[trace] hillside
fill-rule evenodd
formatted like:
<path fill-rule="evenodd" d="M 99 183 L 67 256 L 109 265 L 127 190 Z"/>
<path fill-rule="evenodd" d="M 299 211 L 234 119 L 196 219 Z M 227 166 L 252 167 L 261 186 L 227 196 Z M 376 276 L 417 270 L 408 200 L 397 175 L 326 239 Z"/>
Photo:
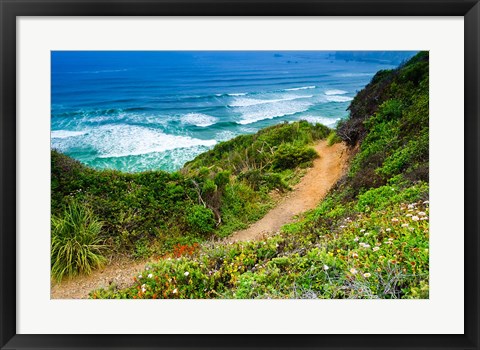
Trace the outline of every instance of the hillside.
<path fill-rule="evenodd" d="M 422 52 L 397 69 L 378 72 L 369 84 L 351 101 L 349 118 L 337 127 L 337 137 L 329 137 L 330 141 L 341 139 L 356 151 L 349 170 L 319 206 L 305 215 L 299 222 L 284 226 L 280 234 L 264 240 L 223 245 L 215 243 L 206 244 L 148 266 L 148 270 L 134 278 L 134 286 L 119 291 L 113 285 L 110 289 L 91 292 L 92 298 L 428 298 L 429 260 L 428 139 L 428 53 Z M 225 160 L 221 152 L 213 152 L 200 158 L 204 165 Z"/>
<path fill-rule="evenodd" d="M 81 217 L 97 230 L 102 243 L 92 244 L 95 256 L 105 256 L 107 251 L 139 257 L 155 257 L 143 273 L 132 277 L 132 287 L 118 288 L 113 283 L 109 288 L 93 291 L 91 298 L 428 298 L 429 261 L 428 142 L 429 58 L 427 52 L 421 52 L 397 69 L 378 72 L 367 86 L 356 95 L 349 108 L 350 116 L 338 125 L 334 132 L 319 124 L 313 125 L 306 122 L 286 123 L 264 129 L 253 135 L 243 135 L 219 144 L 190 162 L 179 172 L 169 173 L 159 171 L 134 174 L 93 170 L 56 152 L 52 152 L 52 236 L 62 237 L 67 217 Z M 290 224 L 283 226 L 280 232 L 268 238 L 227 244 L 220 240 L 260 219 L 299 182 L 318 155 L 311 146 L 325 138 L 329 144 L 344 142 L 353 154 L 349 169 L 318 206 Z M 76 269 L 59 276 L 88 272 L 88 269 Z M 52 253 L 52 267 L 57 261 Z"/>
<path fill-rule="evenodd" d="M 254 135 L 243 135 L 229 141 L 220 143 L 210 151 L 197 157 L 178 172 L 154 171 L 130 174 L 112 170 L 94 170 L 56 151 L 52 151 L 51 183 L 52 207 L 52 273 L 56 279 L 91 272 L 92 268 L 102 266 L 106 259 L 121 255 L 144 259 L 153 256 L 161 256 L 185 249 L 210 239 L 225 237 L 259 219 L 275 204 L 275 198 L 284 196 L 300 178 L 318 155 L 311 146 L 315 142 L 326 137 L 331 130 L 321 124 L 313 125 L 306 122 L 290 123 L 285 123 L 264 129 Z M 83 256 L 81 264 L 75 263 L 72 251 L 80 239 L 86 248 L 77 254 Z"/>

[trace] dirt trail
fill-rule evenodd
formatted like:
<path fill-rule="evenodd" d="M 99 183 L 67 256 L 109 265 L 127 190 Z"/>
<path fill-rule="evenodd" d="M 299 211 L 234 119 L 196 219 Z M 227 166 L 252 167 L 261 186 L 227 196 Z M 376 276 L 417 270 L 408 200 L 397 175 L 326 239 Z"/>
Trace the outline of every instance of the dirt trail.
<path fill-rule="evenodd" d="M 271 210 L 261 219 L 246 229 L 236 232 L 224 241 L 229 242 L 245 241 L 262 239 L 278 231 L 284 225 L 293 221 L 295 216 L 316 207 L 321 200 L 323 199 L 330 189 L 342 175 L 347 166 L 348 156 L 348 151 L 345 143 L 338 143 L 329 147 L 326 141 L 320 141 L 314 147 L 321 157 L 314 160 L 313 166 L 295 187 L 291 193 L 284 197 L 276 207 Z"/>
<path fill-rule="evenodd" d="M 231 236 L 225 239 L 225 243 L 240 241 L 257 240 L 275 233 L 284 225 L 293 221 L 295 216 L 316 207 L 340 177 L 346 169 L 349 157 L 346 145 L 341 142 L 329 147 L 326 141 L 321 141 L 314 146 L 320 157 L 313 161 L 313 166 L 293 189 L 289 194 L 282 198 L 276 207 L 271 210 L 261 219 L 246 229 L 235 233 Z M 112 283 L 122 289 L 132 284 L 132 278 L 143 270 L 149 261 L 133 262 L 126 258 L 121 258 L 110 263 L 103 269 L 95 271 L 90 276 L 80 276 L 51 286 L 51 299 L 74 299 L 87 298 L 89 292 L 95 289 L 108 287 Z"/>
<path fill-rule="evenodd" d="M 110 284 L 114 284 L 120 288 L 124 288 L 133 284 L 133 277 L 144 270 L 145 266 L 149 261 L 136 262 L 126 258 L 121 258 L 108 264 L 105 268 L 93 271 L 91 275 L 85 276 L 78 276 L 71 279 L 65 280 L 60 283 L 54 283 L 51 287 L 51 299 L 80 299 L 87 298 L 90 291 L 101 288 L 107 288 Z"/>

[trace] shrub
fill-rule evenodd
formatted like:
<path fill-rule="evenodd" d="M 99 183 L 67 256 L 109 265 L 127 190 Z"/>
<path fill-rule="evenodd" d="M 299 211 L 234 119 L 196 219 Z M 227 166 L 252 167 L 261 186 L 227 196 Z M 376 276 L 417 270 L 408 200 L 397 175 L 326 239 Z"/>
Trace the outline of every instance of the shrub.
<path fill-rule="evenodd" d="M 302 146 L 298 146 L 293 144 L 282 144 L 275 153 L 273 161 L 273 167 L 277 169 L 287 169 L 294 168 L 302 164 L 312 160 L 318 157 L 317 152 L 313 149 L 309 147 Z"/>
<path fill-rule="evenodd" d="M 382 115 L 383 119 L 388 120 L 399 119 L 402 115 L 402 111 L 403 107 L 401 101 L 395 99 L 391 99 L 386 101 L 379 107 L 379 114 Z"/>
<path fill-rule="evenodd" d="M 72 200 L 65 210 L 63 216 L 52 216 L 51 222 L 52 226 L 51 253 L 51 267 L 52 277 L 59 281 L 66 276 L 70 277 L 81 273 L 86 274 L 90 274 L 93 269 L 100 267 L 107 261 L 103 255 L 103 251 L 105 247 L 102 239 L 100 235 L 102 227 L 102 223 L 94 217 L 93 212 L 89 209 Z"/>
<path fill-rule="evenodd" d="M 214 216 L 213 212 L 209 209 L 201 205 L 195 205 L 188 209 L 186 218 L 189 225 L 192 231 L 197 232 L 201 234 L 207 234 L 213 232 L 215 225 Z"/>
<path fill-rule="evenodd" d="M 280 174 L 276 173 L 262 173 L 259 169 L 254 169 L 240 174 L 239 178 L 240 180 L 245 179 L 250 186 L 257 191 L 264 187 L 268 190 L 277 189 L 282 192 L 290 188 L 289 187 L 282 178 Z"/>
<path fill-rule="evenodd" d="M 149 241 L 145 237 L 140 239 L 135 242 L 135 250 L 133 254 L 135 258 L 144 258 L 148 257 L 151 253 L 149 246 Z"/>
<path fill-rule="evenodd" d="M 216 191 L 217 190 L 217 186 L 214 181 L 215 180 L 207 179 L 204 183 L 202 188 L 202 192 L 205 193 L 212 193 Z"/>
<path fill-rule="evenodd" d="M 214 181 L 215 185 L 219 188 L 223 188 L 229 183 L 230 179 L 230 172 L 228 171 L 219 171 L 215 176 Z"/>
<path fill-rule="evenodd" d="M 340 137 L 339 137 L 335 131 L 332 131 L 327 137 L 327 145 L 330 146 L 331 146 L 342 141 Z"/>

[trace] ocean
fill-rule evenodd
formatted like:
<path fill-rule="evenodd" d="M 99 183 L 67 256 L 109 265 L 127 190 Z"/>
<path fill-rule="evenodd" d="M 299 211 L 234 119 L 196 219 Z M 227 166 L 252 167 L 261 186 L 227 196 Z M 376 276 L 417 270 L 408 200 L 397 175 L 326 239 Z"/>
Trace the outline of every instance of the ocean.
<path fill-rule="evenodd" d="M 416 52 L 337 52 L 315 51 L 144 51 L 52 51 L 51 56 L 51 147 L 97 169 L 114 169 L 131 172 L 162 169 L 168 171 L 178 170 L 188 161 L 222 141 L 226 141 L 240 134 L 253 133 L 264 127 L 286 121 L 304 120 L 321 123 L 331 127 L 348 115 L 347 107 L 357 92 L 363 88 L 379 69 L 392 69 Z"/>

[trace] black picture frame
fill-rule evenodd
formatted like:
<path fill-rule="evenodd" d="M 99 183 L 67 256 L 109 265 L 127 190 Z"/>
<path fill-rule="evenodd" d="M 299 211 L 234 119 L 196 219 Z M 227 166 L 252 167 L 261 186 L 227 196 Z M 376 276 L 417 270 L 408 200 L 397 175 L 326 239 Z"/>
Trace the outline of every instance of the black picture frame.
<path fill-rule="evenodd" d="M 219 0 L 101 0 L 97 1 L 81 0 L 28 0 L 24 1 L 0 0 L 1 29 L 0 136 L 0 246 L 1 253 L 0 280 L 0 343 L 1 349 L 61 349 L 66 348 L 89 349 L 208 349 L 356 349 L 479 349 L 479 265 L 478 214 L 479 118 L 480 6 L 477 0 L 358 0 L 261 0 L 257 1 Z M 465 330 L 463 335 L 229 335 L 39 335 L 17 334 L 16 329 L 16 122 L 16 17 L 21 16 L 145 16 L 193 15 L 198 16 L 338 16 L 463 16 L 465 21 L 464 34 L 465 54 L 465 145 L 465 213 L 465 279 Z"/>

